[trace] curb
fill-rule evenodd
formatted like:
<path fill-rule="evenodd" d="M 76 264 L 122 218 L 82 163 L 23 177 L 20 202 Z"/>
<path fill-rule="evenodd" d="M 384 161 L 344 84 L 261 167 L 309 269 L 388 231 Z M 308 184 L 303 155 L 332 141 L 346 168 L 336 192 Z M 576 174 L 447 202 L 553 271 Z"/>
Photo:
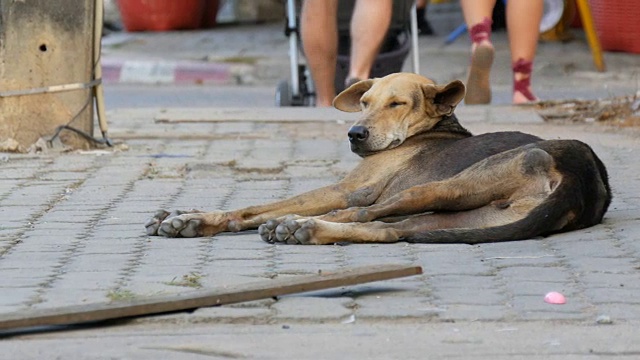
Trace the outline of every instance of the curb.
<path fill-rule="evenodd" d="M 206 63 L 193 61 L 139 60 L 109 59 L 102 59 L 103 83 L 155 84 L 217 84 L 222 85 L 229 84 L 233 84 L 237 82 L 235 73 L 238 73 L 238 68 L 234 65 L 218 63 Z"/>

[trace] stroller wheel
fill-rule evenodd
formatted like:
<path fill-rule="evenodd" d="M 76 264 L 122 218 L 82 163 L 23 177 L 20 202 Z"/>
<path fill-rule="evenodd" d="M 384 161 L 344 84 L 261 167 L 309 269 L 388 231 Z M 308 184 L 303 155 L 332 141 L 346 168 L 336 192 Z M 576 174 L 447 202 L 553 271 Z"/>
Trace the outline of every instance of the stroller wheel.
<path fill-rule="evenodd" d="M 289 84 L 286 80 L 282 80 L 284 81 L 279 82 L 276 89 L 275 100 L 275 105 L 281 107 L 288 106 L 292 106 L 292 100 L 290 88 Z"/>

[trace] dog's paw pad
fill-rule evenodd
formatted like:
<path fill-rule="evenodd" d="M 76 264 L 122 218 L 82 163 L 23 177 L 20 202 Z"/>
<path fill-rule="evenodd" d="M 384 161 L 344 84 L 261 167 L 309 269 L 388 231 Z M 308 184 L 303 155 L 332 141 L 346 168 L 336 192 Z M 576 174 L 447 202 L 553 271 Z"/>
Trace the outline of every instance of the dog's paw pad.
<path fill-rule="evenodd" d="M 277 220 L 270 220 L 263 224 L 258 227 L 258 232 L 262 240 L 268 243 L 272 244 L 276 242 L 276 238 L 275 231 L 279 223 Z"/>
<path fill-rule="evenodd" d="M 299 227 L 292 236 L 295 238 L 297 244 L 310 244 L 316 227 L 316 222 L 312 219 L 305 221 L 301 224 L 298 223 Z"/>
<path fill-rule="evenodd" d="M 181 215 L 177 216 L 170 216 L 161 223 L 157 232 L 159 235 L 167 237 L 196 237 L 201 235 L 200 231 L 202 220 L 193 216 L 185 215 Z"/>
<path fill-rule="evenodd" d="M 275 241 L 288 244 L 312 244 L 313 236 L 316 226 L 316 222 L 312 219 L 306 219 L 304 220 L 288 220 L 278 225 L 275 230 Z"/>
<path fill-rule="evenodd" d="M 299 223 L 295 220 L 286 220 L 278 225 L 275 230 L 275 237 L 277 242 L 285 243 L 290 244 L 295 244 L 297 240 L 292 236 L 299 227 Z"/>
<path fill-rule="evenodd" d="M 167 211 L 163 210 L 158 210 L 145 224 L 145 228 L 147 235 L 151 236 L 158 235 L 158 231 L 162 222 L 171 214 Z"/>

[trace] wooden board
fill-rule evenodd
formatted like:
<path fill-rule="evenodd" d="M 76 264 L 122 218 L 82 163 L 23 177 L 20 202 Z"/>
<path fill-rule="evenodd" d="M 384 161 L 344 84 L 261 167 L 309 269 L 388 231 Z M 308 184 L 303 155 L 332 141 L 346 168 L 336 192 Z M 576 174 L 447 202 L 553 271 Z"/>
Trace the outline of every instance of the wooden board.
<path fill-rule="evenodd" d="M 418 266 L 385 265 L 355 268 L 337 273 L 321 273 L 314 275 L 268 280 L 217 290 L 192 291 L 181 294 L 151 297 L 129 301 L 111 302 L 98 303 L 29 311 L 0 315 L 0 330 L 17 329 L 39 326 L 67 325 L 178 311 L 256 300 L 292 294 L 390 279 L 417 275 L 422 273 L 422 268 Z"/>
<path fill-rule="evenodd" d="M 328 107 L 319 108 L 309 107 L 285 107 L 279 108 L 275 107 L 273 108 L 261 108 L 259 112 L 253 109 L 241 108 L 171 108 L 159 110 L 154 117 L 155 123 L 219 123 L 234 122 L 299 123 L 330 122 L 353 123 L 359 116 L 359 114 L 342 112 L 334 108 Z"/>

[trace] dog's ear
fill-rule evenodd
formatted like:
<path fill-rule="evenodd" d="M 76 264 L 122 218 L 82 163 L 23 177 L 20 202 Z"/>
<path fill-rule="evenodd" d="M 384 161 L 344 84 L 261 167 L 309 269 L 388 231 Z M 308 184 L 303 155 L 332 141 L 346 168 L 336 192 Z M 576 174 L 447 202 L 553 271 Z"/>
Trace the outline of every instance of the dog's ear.
<path fill-rule="evenodd" d="M 360 103 L 360 99 L 364 93 L 368 91 L 373 85 L 376 79 L 369 79 L 367 80 L 359 81 L 343 91 L 334 98 L 333 102 L 333 106 L 337 109 L 346 112 L 357 112 L 361 111 Z"/>
<path fill-rule="evenodd" d="M 437 115 L 440 116 L 451 115 L 459 103 L 464 99 L 466 92 L 465 85 L 459 80 L 455 80 L 445 85 L 427 85 L 423 87 L 423 90 L 427 99 L 432 99 Z"/>

